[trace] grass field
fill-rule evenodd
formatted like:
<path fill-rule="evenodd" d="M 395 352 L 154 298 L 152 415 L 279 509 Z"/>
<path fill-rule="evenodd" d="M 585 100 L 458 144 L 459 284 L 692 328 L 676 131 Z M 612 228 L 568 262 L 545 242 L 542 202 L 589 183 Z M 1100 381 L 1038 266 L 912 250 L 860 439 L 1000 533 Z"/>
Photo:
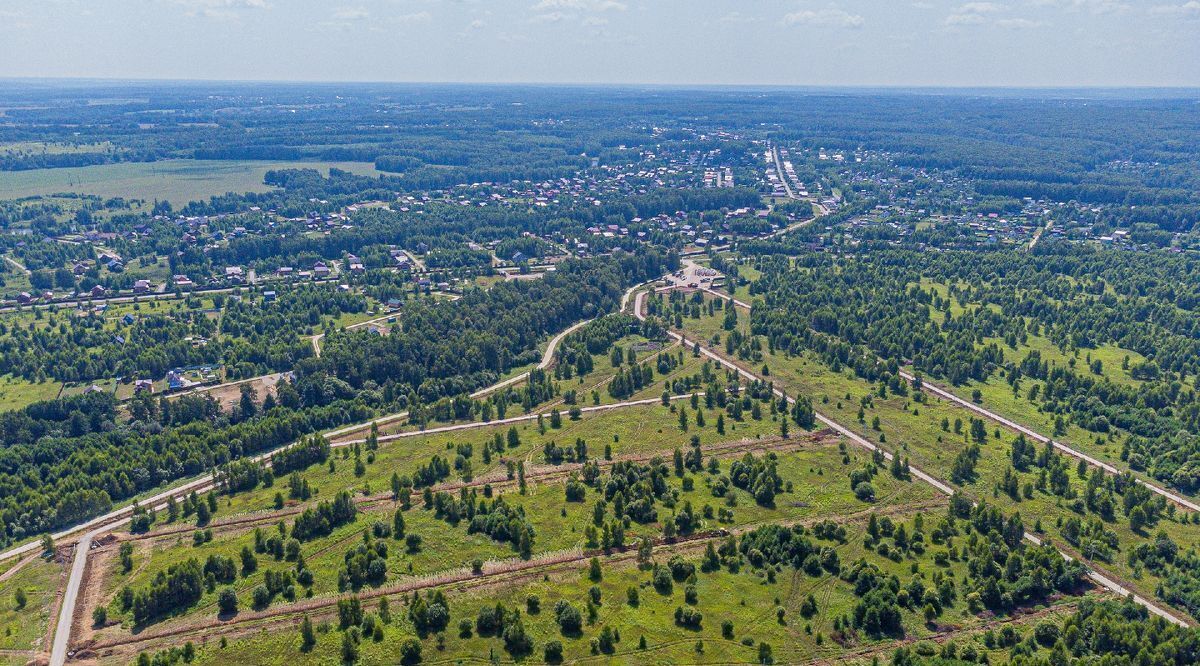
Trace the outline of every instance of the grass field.
<path fill-rule="evenodd" d="M 8 375 L 0 376 L 0 411 L 6 411 L 20 409 L 34 402 L 55 399 L 58 395 L 61 387 L 60 383 L 53 381 L 34 383 Z"/>
<path fill-rule="evenodd" d="M 83 143 L 75 144 L 55 142 L 36 141 L 0 142 L 0 154 L 15 155 L 61 154 L 100 153 L 106 152 L 112 148 L 111 142 Z"/>
<path fill-rule="evenodd" d="M 847 483 L 827 483 L 840 475 L 839 470 L 860 466 L 866 457 L 859 453 L 843 466 L 835 447 L 823 445 L 793 453 L 780 454 L 780 476 L 796 490 L 780 496 L 776 508 L 759 507 L 746 495 L 734 490 L 741 497 L 728 528 L 743 528 L 765 522 L 861 514 L 873 507 L 855 498 Z M 516 556 L 511 547 L 479 535 L 467 535 L 465 522 L 455 527 L 435 518 L 431 512 L 415 508 L 406 513 L 407 532 L 421 535 L 424 541 L 420 552 L 408 553 L 399 542 L 394 542 L 388 557 L 389 583 L 408 576 L 421 576 L 469 565 L 473 559 L 500 560 Z M 595 492 L 582 503 L 564 503 L 562 478 L 555 481 L 531 485 L 528 494 L 521 497 L 511 485 L 497 490 L 508 502 L 523 509 L 537 532 L 534 555 L 585 546 L 583 527 L 590 521 Z M 160 540 L 139 542 L 133 570 L 126 575 L 116 559 L 111 560 L 105 586 L 106 598 L 123 585 L 141 586 L 170 565 L 194 556 L 202 560 L 212 553 L 237 558 L 243 546 L 253 546 L 252 534 L 245 530 L 220 534 L 211 542 L 194 548 L 190 532 Z M 361 541 L 363 535 L 377 519 L 389 523 L 395 506 L 390 502 L 362 513 L 356 523 L 338 528 L 328 537 L 305 544 L 302 553 L 316 576 L 313 591 L 317 596 L 338 593 L 337 572 L 346 550 Z M 891 507 L 936 499 L 932 491 L 926 487 L 879 476 L 880 507 Z M 722 503 L 710 495 L 704 474 L 692 491 L 684 491 L 680 479 L 672 476 L 671 487 L 680 492 L 680 501 L 691 501 L 699 511 L 703 505 Z M 257 574 L 241 577 L 234 585 L 249 608 L 251 589 L 262 582 L 263 571 L 272 566 L 267 558 Z M 631 524 L 626 540 L 661 534 L 661 521 L 645 525 Z M 208 596 L 200 603 L 198 611 L 213 601 Z M 709 519 L 702 529 L 716 527 L 716 521 Z M 413 466 L 408 466 L 389 471 L 412 472 Z M 660 509 L 660 519 L 672 515 L 668 510 Z M 274 525 L 268 521 L 263 528 L 273 531 Z M 313 470 L 309 476 L 321 475 L 323 470 Z M 115 607 L 109 613 L 116 618 Z"/>
<path fill-rule="evenodd" d="M 62 565 L 35 555 L 33 560 L 25 563 L 8 578 L 0 582 L 0 650 L 26 650 L 40 648 L 48 628 L 50 607 L 60 582 Z M 24 607 L 18 609 L 14 598 L 18 589 L 23 590 L 27 600 Z"/>
<path fill-rule="evenodd" d="M 324 172 L 333 167 L 364 175 L 379 175 L 370 162 L 320 162 L 225 160 L 204 161 L 184 160 L 166 160 L 146 163 L 122 163 L 72 168 L 48 169 L 0 173 L 0 200 L 67 192 L 133 199 L 166 200 L 177 206 L 229 192 L 264 192 L 272 189 L 263 183 L 263 177 L 267 170 L 289 168 L 315 168 Z"/>

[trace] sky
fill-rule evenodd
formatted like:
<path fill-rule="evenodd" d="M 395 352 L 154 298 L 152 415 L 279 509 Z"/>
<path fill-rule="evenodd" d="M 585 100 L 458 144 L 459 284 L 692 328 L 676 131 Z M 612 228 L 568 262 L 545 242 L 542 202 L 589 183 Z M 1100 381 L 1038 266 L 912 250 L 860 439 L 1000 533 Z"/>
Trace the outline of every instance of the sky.
<path fill-rule="evenodd" d="M 0 77 L 333 81 L 664 84 L 703 85 L 1119 87 L 1130 86 L 1200 86 L 1200 0 L 690 0 L 0 0 Z"/>

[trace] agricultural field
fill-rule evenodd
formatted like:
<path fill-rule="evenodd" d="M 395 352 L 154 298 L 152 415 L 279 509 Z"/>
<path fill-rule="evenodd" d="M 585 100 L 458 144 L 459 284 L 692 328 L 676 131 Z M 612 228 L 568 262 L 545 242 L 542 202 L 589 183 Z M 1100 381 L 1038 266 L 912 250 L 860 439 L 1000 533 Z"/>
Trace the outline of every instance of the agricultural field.
<path fill-rule="evenodd" d="M 0 199 L 13 199 L 66 192 L 97 195 L 104 198 L 116 197 L 147 200 L 164 200 L 179 205 L 231 192 L 265 192 L 273 189 L 263 183 L 263 174 L 272 169 L 312 168 L 324 171 L 335 168 L 366 175 L 376 175 L 374 164 L 354 162 L 284 162 L 237 160 L 166 160 L 155 162 L 127 162 L 81 167 L 42 169 L 6 173 L 0 181 Z"/>
<path fill-rule="evenodd" d="M 0 156 L 8 156 L 24 154 L 54 154 L 101 153 L 110 150 L 112 146 L 111 142 L 88 143 L 77 143 L 30 141 L 15 141 L 13 142 L 0 142 Z"/>

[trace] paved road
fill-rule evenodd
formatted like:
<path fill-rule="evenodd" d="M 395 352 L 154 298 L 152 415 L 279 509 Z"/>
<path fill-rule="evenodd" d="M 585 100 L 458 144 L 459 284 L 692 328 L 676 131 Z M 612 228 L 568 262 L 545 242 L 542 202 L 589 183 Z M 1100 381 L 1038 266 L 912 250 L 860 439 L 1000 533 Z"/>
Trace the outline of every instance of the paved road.
<path fill-rule="evenodd" d="M 771 151 L 777 175 L 780 181 L 784 186 L 788 198 L 793 199 L 800 199 L 793 192 L 791 185 L 786 176 L 777 147 L 771 145 Z"/>
<path fill-rule="evenodd" d="M 1089 578 L 1114 593 L 1123 596 L 1132 595 L 1134 601 L 1145 607 L 1150 612 L 1180 626 L 1189 626 L 1187 622 L 1150 600 L 1135 594 L 1114 580 L 1086 565 Z M 874 444 L 833 420 L 818 412 L 813 412 L 817 420 L 840 433 L 858 445 L 872 451 L 879 448 Z M 762 381 L 759 377 L 711 350 L 701 344 L 701 352 L 705 355 L 749 380 Z M 910 465 L 911 474 L 944 494 L 953 495 L 955 490 L 946 483 L 919 469 Z M 634 314 L 643 319 L 642 308 L 645 297 L 645 292 L 639 293 L 634 305 Z M 1024 538 L 1035 544 L 1041 544 L 1042 540 L 1034 534 L 1026 532 Z M 668 335 L 678 340 L 686 346 L 686 339 L 681 335 L 669 330 Z M 888 451 L 883 451 L 884 459 L 891 460 L 893 456 Z M 1060 555 L 1069 560 L 1074 558 L 1060 550 Z M 775 389 L 775 393 L 781 397 L 785 395 L 780 389 Z M 794 398 L 787 396 L 789 403 L 794 402 Z"/>
<path fill-rule="evenodd" d="M 1053 222 L 1050 222 L 1036 231 L 1028 246 L 1028 250 L 1032 251 L 1046 232 L 1053 226 Z"/>
<path fill-rule="evenodd" d="M 50 666 L 61 666 L 65 663 L 76 603 L 81 586 L 87 557 L 95 531 L 86 534 L 80 539 L 76 547 L 71 572 L 64 595 L 62 607 L 58 619 L 51 651 Z"/>

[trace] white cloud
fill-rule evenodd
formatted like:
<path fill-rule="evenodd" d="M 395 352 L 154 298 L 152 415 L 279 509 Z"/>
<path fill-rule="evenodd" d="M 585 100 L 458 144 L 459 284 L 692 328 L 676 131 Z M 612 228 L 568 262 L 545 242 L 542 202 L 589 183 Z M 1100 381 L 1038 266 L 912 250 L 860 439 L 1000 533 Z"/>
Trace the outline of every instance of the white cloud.
<path fill-rule="evenodd" d="M 1003 28 L 1016 29 L 1031 29 L 1043 27 L 1048 24 L 1043 21 L 1024 18 L 1009 18 L 995 21 L 996 25 Z"/>
<path fill-rule="evenodd" d="M 1200 18 L 1200 0 L 1191 0 L 1178 5 L 1159 5 L 1151 8 L 1151 12 L 1158 14 L 1178 16 L 1189 18 Z"/>
<path fill-rule="evenodd" d="M 555 24 L 578 21 L 584 27 L 598 29 L 610 22 L 602 14 L 614 12 L 625 12 L 628 7 L 625 3 L 615 0 L 540 0 L 529 8 L 534 14 L 528 18 L 528 23 Z"/>
<path fill-rule="evenodd" d="M 339 21 L 357 21 L 367 19 L 370 15 L 368 11 L 360 7 L 343 7 L 335 10 L 332 14 L 332 19 Z"/>
<path fill-rule="evenodd" d="M 628 9 L 628 5 L 617 0 L 540 0 L 531 7 L 534 12 L 542 12 L 558 10 L 589 12 L 625 11 Z"/>
<path fill-rule="evenodd" d="M 1007 6 L 993 2 L 968 2 L 954 9 L 944 20 L 944 25 L 952 27 L 978 25 L 989 23 L 992 15 L 1005 11 Z"/>
<path fill-rule="evenodd" d="M 860 28 L 865 24 L 865 20 L 861 15 L 853 14 L 836 8 L 817 10 L 802 10 L 786 14 L 783 19 L 783 23 L 790 26 L 797 25 L 805 25 L 850 28 Z"/>
<path fill-rule="evenodd" d="M 960 6 L 956 11 L 960 12 L 983 13 L 995 13 L 1003 11 L 1006 7 L 1000 4 L 992 2 L 970 2 Z"/>
<path fill-rule="evenodd" d="M 536 23 L 557 23 L 561 22 L 567 18 L 566 14 L 560 11 L 553 11 L 535 15 L 530 20 Z"/>
<path fill-rule="evenodd" d="M 413 23 L 421 23 L 430 21 L 432 17 L 431 13 L 427 11 L 418 12 L 403 14 L 395 16 L 390 19 L 394 22 L 406 24 Z"/>
<path fill-rule="evenodd" d="M 175 4 L 183 7 L 185 15 L 192 17 L 200 17 L 216 19 L 237 19 L 242 10 L 268 9 L 270 6 L 267 0 L 174 0 Z"/>
<path fill-rule="evenodd" d="M 725 23 L 748 23 L 759 22 L 761 19 L 757 17 L 747 15 L 737 11 L 733 11 L 726 14 L 719 19 L 720 22 Z"/>
<path fill-rule="evenodd" d="M 1085 11 L 1095 14 L 1109 14 L 1127 11 L 1132 7 L 1128 4 L 1119 0 L 1030 0 L 1030 4 L 1036 7 L 1050 7 L 1073 11 Z"/>
<path fill-rule="evenodd" d="M 944 21 L 945 25 L 950 26 L 979 25 L 985 23 L 987 19 L 982 15 L 974 13 L 953 13 L 946 17 Z"/>

